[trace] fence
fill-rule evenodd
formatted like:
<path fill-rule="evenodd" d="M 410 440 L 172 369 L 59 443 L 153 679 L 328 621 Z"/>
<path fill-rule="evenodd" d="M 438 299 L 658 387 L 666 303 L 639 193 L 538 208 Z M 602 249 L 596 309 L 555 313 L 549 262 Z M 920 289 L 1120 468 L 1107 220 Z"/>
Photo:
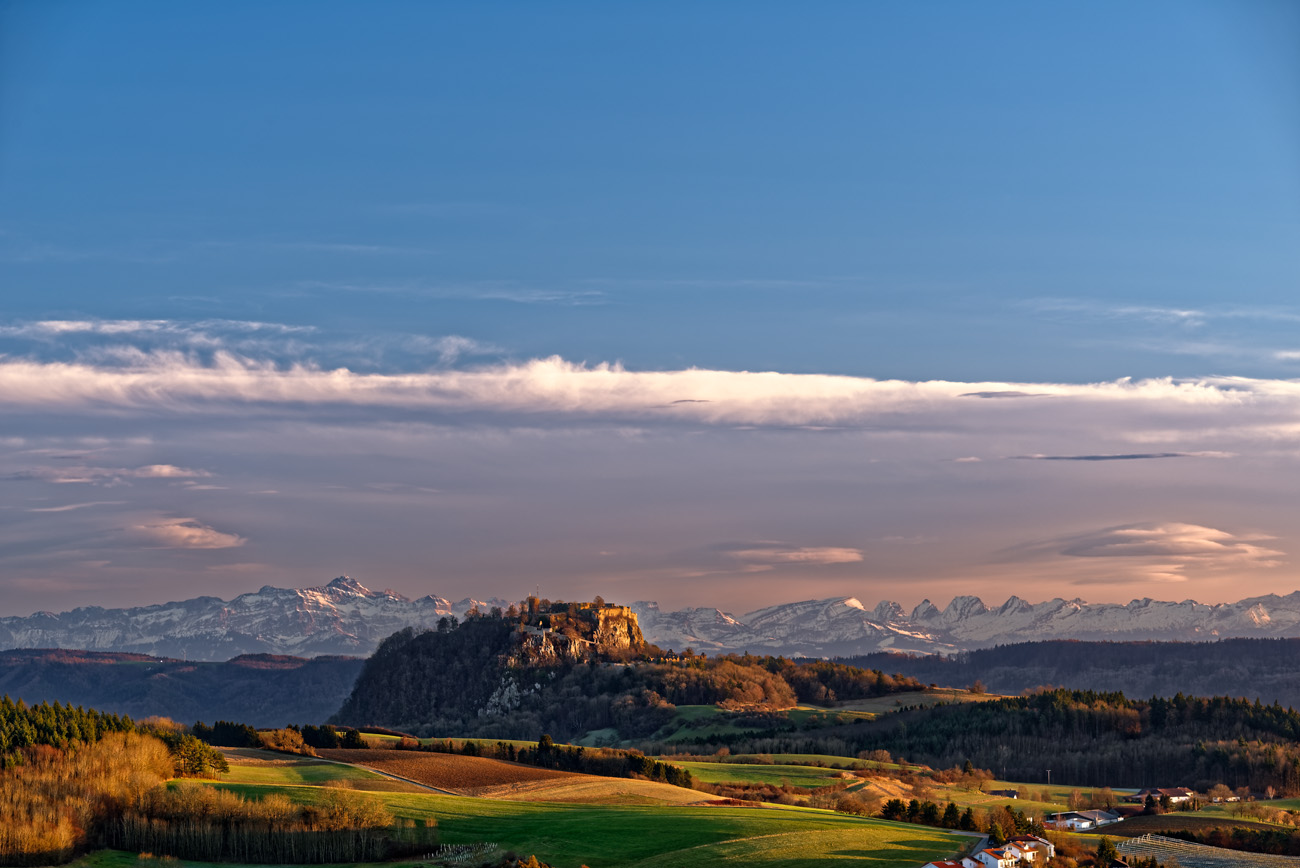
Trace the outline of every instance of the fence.
<path fill-rule="evenodd" d="M 1300 858 L 1247 852 L 1203 845 L 1155 835 L 1149 834 L 1117 842 L 1116 849 L 1124 856 L 1154 857 L 1161 862 L 1176 862 L 1182 868 L 1238 868 L 1243 865 L 1252 868 L 1300 868 Z"/>
<path fill-rule="evenodd" d="M 472 860 L 477 861 L 483 857 L 499 849 L 499 845 L 492 843 L 481 842 L 472 844 L 446 844 L 440 845 L 433 851 L 418 857 L 426 861 L 459 864 L 465 863 Z"/>

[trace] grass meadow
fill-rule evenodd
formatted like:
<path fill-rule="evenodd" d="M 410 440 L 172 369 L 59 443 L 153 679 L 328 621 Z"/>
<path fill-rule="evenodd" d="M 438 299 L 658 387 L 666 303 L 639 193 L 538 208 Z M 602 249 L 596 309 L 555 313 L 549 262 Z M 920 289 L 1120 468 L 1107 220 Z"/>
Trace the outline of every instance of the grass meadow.
<path fill-rule="evenodd" d="M 638 868 L 685 868 L 703 865 L 736 865 L 799 868 L 841 863 L 882 868 L 913 866 L 959 851 L 967 841 L 935 829 L 791 807 L 749 808 L 628 804 L 628 794 L 620 792 L 619 779 L 609 779 L 610 786 L 584 793 L 584 803 L 568 804 L 383 791 L 373 793 L 396 817 L 437 821 L 440 842 L 450 844 L 489 842 L 521 854 L 531 854 L 560 868 L 631 866 Z M 306 760 L 283 763 L 234 766 L 226 781 L 210 784 L 256 798 L 278 792 L 297 802 L 315 802 L 324 794 L 321 788 L 344 780 L 353 789 L 364 790 L 390 783 L 365 771 Z M 181 868 L 192 863 L 137 859 L 123 854 L 98 854 L 77 868 Z M 733 764 L 727 770 L 770 772 L 774 767 Z M 829 770 L 795 766 L 794 770 L 818 775 Z M 530 796 L 546 798 L 544 787 Z"/>

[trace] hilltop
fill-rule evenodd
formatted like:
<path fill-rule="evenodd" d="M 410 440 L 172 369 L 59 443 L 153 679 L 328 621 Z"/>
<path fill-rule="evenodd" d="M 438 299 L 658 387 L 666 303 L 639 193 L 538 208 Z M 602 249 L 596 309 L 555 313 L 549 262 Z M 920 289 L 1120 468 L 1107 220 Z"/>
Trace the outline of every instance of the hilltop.
<path fill-rule="evenodd" d="M 364 663 L 359 657 L 323 656 L 312 659 L 264 655 L 241 656 L 225 662 L 192 662 L 133 654 L 53 650 L 0 651 L 0 692 L 34 703 L 44 701 L 91 707 L 140 718 L 159 715 L 185 721 L 222 719 L 243 721 L 256 726 L 281 726 L 293 722 L 323 720 L 343 703 Z"/>
<path fill-rule="evenodd" d="M 780 658 L 679 656 L 667 653 L 643 640 L 636 614 L 626 607 L 603 603 L 565 603 L 529 598 L 522 609 L 472 611 L 463 622 L 444 617 L 433 631 L 402 630 L 385 640 L 364 666 L 351 695 L 331 722 L 355 726 L 382 726 L 426 736 L 525 738 L 544 732 L 569 740 L 600 730 L 615 741 L 648 738 L 678 718 L 678 705 L 717 706 L 730 712 L 755 715 L 761 728 L 789 725 L 787 718 L 772 713 L 793 708 L 799 702 L 853 699 L 921 689 L 918 682 L 831 663 L 802 666 Z"/>

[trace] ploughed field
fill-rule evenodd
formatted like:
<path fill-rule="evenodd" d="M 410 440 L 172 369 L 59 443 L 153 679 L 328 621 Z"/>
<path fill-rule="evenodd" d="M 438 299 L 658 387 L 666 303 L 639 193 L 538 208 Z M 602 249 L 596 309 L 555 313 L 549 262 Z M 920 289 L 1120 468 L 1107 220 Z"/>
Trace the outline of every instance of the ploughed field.
<path fill-rule="evenodd" d="M 446 754 L 377 749 L 318 749 L 321 757 L 389 774 L 452 794 L 509 800 L 584 803 L 657 804 L 689 804 L 703 801 L 708 797 L 700 792 L 650 781 L 603 777 L 545 769 L 493 759 Z"/>

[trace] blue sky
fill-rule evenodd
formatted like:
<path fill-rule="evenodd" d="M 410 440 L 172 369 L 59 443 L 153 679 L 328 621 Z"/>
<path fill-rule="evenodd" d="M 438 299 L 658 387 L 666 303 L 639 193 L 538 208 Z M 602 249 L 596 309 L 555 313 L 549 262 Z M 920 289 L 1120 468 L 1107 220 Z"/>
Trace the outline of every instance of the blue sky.
<path fill-rule="evenodd" d="M 99 605 L 323 581 L 341 572 L 411 593 L 510 595 L 552 581 L 554 597 L 592 593 L 729 607 L 845 593 L 910 601 L 959 593 L 1222 599 L 1293 588 L 1294 506 L 1276 481 L 1294 470 L 1292 386 L 1300 373 L 1300 9 L 1288 2 L 1145 3 L 481 4 L 19 2 L 0 5 L 0 399 L 8 529 L 0 528 L 1 614 L 64 607 L 70 590 Z M 1064 539 L 1111 540 L 1139 540 L 1115 558 Z M 886 399 L 870 382 L 897 380 L 924 397 Z M 1054 396 L 1049 402 L 961 397 L 1006 392 Z M 1149 454 L 1167 457 L 1048 462 L 1022 459 Z M 694 369 L 717 373 L 713 379 L 644 379 Z M 353 371 L 345 391 L 321 372 Z M 791 375 L 773 385 L 741 371 Z M 81 469 L 60 476 L 49 454 Z M 1140 385 L 1114 401 L 1121 377 Z"/>

